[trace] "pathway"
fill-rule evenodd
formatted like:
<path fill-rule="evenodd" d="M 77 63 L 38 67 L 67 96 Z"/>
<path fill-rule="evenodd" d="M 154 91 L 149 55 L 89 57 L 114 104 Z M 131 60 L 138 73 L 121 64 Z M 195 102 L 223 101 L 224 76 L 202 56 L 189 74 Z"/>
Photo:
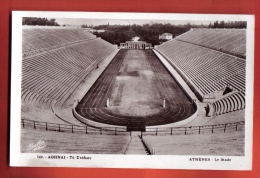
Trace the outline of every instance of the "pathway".
<path fill-rule="evenodd" d="M 145 148 L 142 142 L 140 137 L 138 136 L 141 135 L 141 132 L 132 132 L 131 139 L 130 143 L 127 149 L 125 154 L 132 154 L 147 155 L 148 153 Z"/>

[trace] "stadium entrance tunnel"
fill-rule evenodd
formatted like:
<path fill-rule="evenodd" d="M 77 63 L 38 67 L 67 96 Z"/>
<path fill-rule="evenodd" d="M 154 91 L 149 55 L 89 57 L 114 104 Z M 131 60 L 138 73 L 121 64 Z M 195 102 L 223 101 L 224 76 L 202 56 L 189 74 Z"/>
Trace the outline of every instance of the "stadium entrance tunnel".
<path fill-rule="evenodd" d="M 140 119 L 136 120 L 137 119 L 128 119 L 127 126 L 127 131 L 141 131 L 145 132 L 146 130 L 146 122 L 144 120 Z"/>
<path fill-rule="evenodd" d="M 145 126 L 127 126 L 127 130 L 128 132 L 131 131 L 140 131 L 145 132 L 146 131 L 145 127 L 146 128 Z"/>

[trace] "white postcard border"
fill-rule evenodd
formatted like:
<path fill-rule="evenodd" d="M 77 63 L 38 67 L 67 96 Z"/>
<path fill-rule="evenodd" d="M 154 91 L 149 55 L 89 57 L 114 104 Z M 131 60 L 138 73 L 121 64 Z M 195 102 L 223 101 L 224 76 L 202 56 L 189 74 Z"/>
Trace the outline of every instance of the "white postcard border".
<path fill-rule="evenodd" d="M 190 14 L 150 13 L 114 13 L 92 12 L 59 12 L 13 11 L 12 16 L 12 36 L 11 86 L 11 108 L 10 117 L 11 121 L 10 136 L 10 166 L 49 167 L 80 167 L 111 168 L 141 168 L 172 169 L 192 169 L 215 170 L 252 170 L 252 153 L 253 113 L 253 102 L 254 56 L 254 16 L 250 15 L 199 14 Z M 59 18 L 78 18 L 101 19 L 128 19 L 151 20 L 169 20 L 212 21 L 218 20 L 243 21 L 247 21 L 247 39 L 246 82 L 246 110 L 245 115 L 246 119 L 245 126 L 245 156 L 195 156 L 183 156 L 169 155 L 165 156 L 159 155 L 140 156 L 136 155 L 117 155 L 95 154 L 56 154 L 20 153 L 20 133 L 21 129 L 20 125 L 21 113 L 21 77 L 22 45 L 22 17 L 36 17 Z M 216 161 L 221 158 L 226 159 L 231 159 L 231 161 Z M 202 161 L 203 158 L 209 158 L 211 161 Z M 201 161 L 191 161 L 194 157 Z M 76 159 L 78 156 L 87 159 Z M 61 157 L 66 159 L 60 159 Z"/>

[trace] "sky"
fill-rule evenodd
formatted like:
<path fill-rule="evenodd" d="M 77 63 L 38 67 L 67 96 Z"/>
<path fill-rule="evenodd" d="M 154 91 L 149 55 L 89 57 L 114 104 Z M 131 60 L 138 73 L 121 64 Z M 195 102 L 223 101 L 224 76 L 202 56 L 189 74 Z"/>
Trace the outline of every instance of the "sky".
<path fill-rule="evenodd" d="M 60 25 L 65 25 L 63 24 L 79 26 L 84 24 L 96 26 L 101 25 L 107 25 L 108 23 L 111 25 L 116 25 L 114 24 L 121 25 L 128 25 L 137 24 L 139 25 L 157 23 L 169 23 L 175 25 L 191 23 L 190 24 L 198 25 L 203 24 L 207 25 L 212 21 L 189 21 L 163 20 L 139 20 L 133 19 L 135 20 L 126 19 L 122 20 L 122 19 L 85 19 L 59 18 L 55 18 L 57 23 Z"/>

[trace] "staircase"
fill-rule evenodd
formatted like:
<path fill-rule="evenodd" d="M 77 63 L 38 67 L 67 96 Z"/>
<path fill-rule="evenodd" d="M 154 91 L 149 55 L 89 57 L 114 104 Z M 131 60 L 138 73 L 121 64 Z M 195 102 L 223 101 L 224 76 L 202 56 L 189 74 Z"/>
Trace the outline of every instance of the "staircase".
<path fill-rule="evenodd" d="M 141 133 L 142 132 L 132 132 L 130 143 L 126 150 L 125 154 L 130 154 L 145 155 L 149 155 L 149 151 L 145 148 L 145 146 L 142 141 L 140 137 Z"/>

